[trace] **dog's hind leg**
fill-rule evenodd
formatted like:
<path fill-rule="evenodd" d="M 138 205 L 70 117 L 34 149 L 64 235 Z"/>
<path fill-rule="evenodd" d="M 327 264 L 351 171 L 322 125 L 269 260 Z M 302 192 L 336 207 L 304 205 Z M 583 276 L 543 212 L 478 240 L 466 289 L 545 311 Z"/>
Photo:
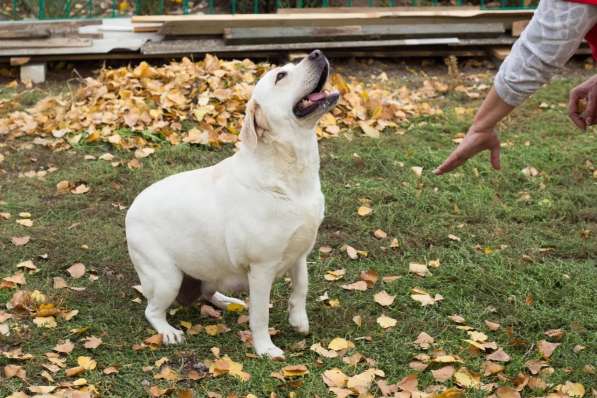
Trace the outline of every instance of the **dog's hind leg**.
<path fill-rule="evenodd" d="M 146 318 L 156 331 L 161 334 L 164 344 L 175 344 L 184 341 L 184 332 L 171 326 L 167 321 L 166 316 L 167 309 L 174 301 L 178 295 L 183 277 L 183 274 L 168 257 L 152 251 L 146 254 L 142 254 L 129 247 L 130 256 L 140 279 L 144 294 L 148 301 L 145 313 Z"/>

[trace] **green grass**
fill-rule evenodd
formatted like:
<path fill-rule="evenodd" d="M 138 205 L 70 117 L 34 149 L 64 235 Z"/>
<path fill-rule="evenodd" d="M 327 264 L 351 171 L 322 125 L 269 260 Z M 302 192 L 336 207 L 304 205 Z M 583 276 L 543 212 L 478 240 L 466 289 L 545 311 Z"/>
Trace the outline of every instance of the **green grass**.
<path fill-rule="evenodd" d="M 357 351 L 376 360 L 391 384 L 413 372 L 407 364 L 420 351 L 412 343 L 423 330 L 435 338 L 435 347 L 462 356 L 468 368 L 478 371 L 483 359 L 468 352 L 465 332 L 456 329 L 447 316 L 458 313 L 477 329 L 485 332 L 513 357 L 504 373 L 513 378 L 524 369 L 525 360 L 540 358 L 535 346 L 547 329 L 563 328 L 566 333 L 550 361 L 556 372 L 547 381 L 555 385 L 569 380 L 595 387 L 592 377 L 581 369 L 595 360 L 597 313 L 595 309 L 597 242 L 597 181 L 585 164 L 588 159 L 597 165 L 597 133 L 582 134 L 573 129 L 561 105 L 576 79 L 555 81 L 513 114 L 501 128 L 503 141 L 512 144 L 503 150 L 503 172 L 490 171 L 486 153 L 452 174 L 439 178 L 429 172 L 453 149 L 452 136 L 465 130 L 470 120 L 457 118 L 452 108 L 476 104 L 456 94 L 445 99 L 444 116 L 413 120 L 404 136 L 388 133 L 378 140 L 362 138 L 321 142 L 322 178 L 327 207 L 317 244 L 333 246 L 332 256 L 321 259 L 316 249 L 311 256 L 308 309 L 312 328 L 305 350 L 292 352 L 291 346 L 303 338 L 289 328 L 286 318 L 287 285 L 282 281 L 274 285 L 270 325 L 281 331 L 273 340 L 290 354 L 284 363 L 244 357 L 253 351 L 242 344 L 236 333 L 249 327 L 236 324 L 237 314 L 225 314 L 224 322 L 233 330 L 214 338 L 201 333 L 180 346 L 137 351 L 130 347 L 154 333 L 143 317 L 144 305 L 130 301 L 139 295 L 130 287 L 138 282 L 127 255 L 123 228 L 125 212 L 113 204 L 128 205 L 144 187 L 170 174 L 215 163 L 231 154 L 231 147 L 215 151 L 192 146 L 162 147 L 137 170 L 111 166 L 108 162 L 82 160 L 85 154 L 101 155 L 109 148 L 86 145 L 63 153 L 36 148 L 27 148 L 24 141 L 10 142 L 0 150 L 6 157 L 0 175 L 0 211 L 12 213 L 10 221 L 0 221 L 0 277 L 14 274 L 16 263 L 33 258 L 41 272 L 27 276 L 27 290 L 39 289 L 61 307 L 81 311 L 71 322 L 60 321 L 56 329 L 39 329 L 28 319 L 19 320 L 10 337 L 0 337 L 0 351 L 19 346 L 36 357 L 25 363 L 30 384 L 47 384 L 39 375 L 45 354 L 61 339 L 68 338 L 77 343 L 66 364 L 75 367 L 78 355 L 92 355 L 99 369 L 82 375 L 106 397 L 145 397 L 148 385 L 168 386 L 141 370 L 166 355 L 175 370 L 212 357 L 208 349 L 215 346 L 243 365 L 253 378 L 245 384 L 229 376 L 177 384 L 194 388 L 200 397 L 209 391 L 266 397 L 273 391 L 284 397 L 294 391 L 299 397 L 331 396 L 319 375 L 325 370 L 337 366 L 350 375 L 367 368 L 361 364 L 355 370 L 338 359 L 324 359 L 322 365 L 308 347 L 316 341 L 326 345 L 336 335 L 355 341 Z M 372 268 L 382 275 L 401 275 L 402 279 L 362 292 L 343 291 L 338 285 L 357 280 L 360 271 Z M 298 387 L 282 383 L 269 375 L 287 364 L 308 364 L 310 372 Z M 408 296 L 414 286 L 445 296 L 443 303 L 423 308 Z M 442 265 L 429 278 L 408 275 L 408 264 L 439 258 Z M 86 195 L 56 194 L 56 183 L 65 180 L 88 183 L 92 190 Z M 75 262 L 82 262 L 100 278 L 95 283 L 85 278 L 73 282 L 64 271 Z M 171 318 L 174 324 L 183 320 L 209 325 L 196 309 L 181 309 Z M 59 169 L 43 179 L 18 177 L 18 173 L 52 164 Z M 377 241 L 371 233 L 379 227 L 400 241 L 400 249 L 383 251 L 390 241 Z M 345 243 L 369 252 L 368 258 L 352 262 L 339 250 Z M 396 296 L 395 304 L 384 310 L 373 301 L 373 294 L 383 289 Z M 71 285 L 87 287 L 83 292 L 51 289 L 53 276 L 63 276 Z M 374 321 L 383 312 L 399 320 L 397 327 L 384 332 Z M 93 351 L 86 350 L 78 340 L 87 335 L 101 336 L 105 344 Z M 26 387 L 20 380 L 0 380 L 0 396 Z M 356 215 L 360 197 L 372 200 L 373 215 L 363 218 Z M 328 282 L 322 278 L 326 271 L 345 267 L 348 273 L 342 281 Z M 13 221 L 21 211 L 31 212 L 35 226 L 26 229 Z M 342 305 L 333 309 L 315 300 L 326 291 Z M 20 248 L 10 244 L 10 236 L 32 235 L 32 242 Z M 434 383 L 428 370 L 419 375 L 420 390 Z M 530 164 L 542 174 L 529 180 L 520 171 Z M 487 318 L 503 325 L 498 332 L 489 332 L 482 322 Z M 120 366 L 120 373 L 106 377 L 100 371 L 110 365 Z M 0 289 L 0 302 L 8 301 L 15 290 Z M 423 177 L 417 178 L 410 167 L 423 166 Z M 360 313 L 364 324 L 357 328 L 351 318 Z M 88 327 L 83 336 L 71 333 L 70 329 Z M 572 349 L 577 343 L 589 347 L 577 354 Z M 518 200 L 524 190 L 532 197 L 528 202 Z M 113 152 L 120 159 L 128 160 L 132 154 Z M 542 101 L 554 105 L 554 109 L 538 108 Z M 0 357 L 0 366 L 17 362 Z M 469 390 L 469 396 L 485 396 L 481 392 Z M 461 242 L 450 240 L 448 234 L 460 236 Z M 353 153 L 358 153 L 363 163 L 354 162 Z M 54 379 L 67 380 L 62 371 Z M 526 390 L 524 395 L 546 395 Z M 354 339 L 370 335 L 371 341 Z M 485 384 L 496 379 L 483 377 Z M 47 252 L 48 260 L 37 258 Z"/>

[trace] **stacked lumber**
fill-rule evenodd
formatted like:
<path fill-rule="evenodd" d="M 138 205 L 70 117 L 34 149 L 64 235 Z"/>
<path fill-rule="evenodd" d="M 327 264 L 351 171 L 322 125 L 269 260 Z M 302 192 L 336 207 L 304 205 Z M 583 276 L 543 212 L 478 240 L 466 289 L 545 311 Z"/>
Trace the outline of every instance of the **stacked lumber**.
<path fill-rule="evenodd" d="M 530 19 L 533 10 L 504 10 L 490 11 L 472 7 L 460 8 L 448 7 L 388 8 L 327 9 L 316 12 L 303 9 L 281 10 L 276 14 L 198 15 L 176 16 L 138 16 L 131 18 L 135 31 L 153 29 L 165 38 L 160 41 L 147 42 L 141 49 L 143 54 L 154 56 L 161 55 L 179 55 L 210 52 L 222 55 L 239 54 L 265 55 L 269 53 L 306 51 L 316 48 L 324 49 L 333 55 L 400 56 L 432 56 L 452 54 L 461 55 L 484 55 L 490 46 L 510 46 L 515 40 L 510 33 L 514 22 Z M 152 24 L 152 28 L 142 27 L 136 24 Z"/>
<path fill-rule="evenodd" d="M 123 18 L 111 19 L 52 20 L 48 21 L 33 20 L 13 21 L 0 21 L 0 59 L 9 60 L 26 58 L 43 60 L 68 59 L 100 59 L 109 53 L 119 54 L 138 55 L 143 44 L 150 40 L 158 40 L 162 37 L 155 33 L 135 33 L 130 18 Z M 141 30 L 146 26 L 154 29 L 151 24 L 138 24 L 137 28 Z"/>

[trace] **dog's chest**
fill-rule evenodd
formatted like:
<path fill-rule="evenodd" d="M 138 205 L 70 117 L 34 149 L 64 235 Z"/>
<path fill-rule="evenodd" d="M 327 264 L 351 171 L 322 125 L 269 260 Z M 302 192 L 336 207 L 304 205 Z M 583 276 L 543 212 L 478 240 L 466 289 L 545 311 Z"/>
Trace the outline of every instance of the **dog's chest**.
<path fill-rule="evenodd" d="M 293 201 L 293 222 L 286 225 L 292 228 L 284 252 L 285 257 L 295 258 L 303 255 L 311 249 L 316 238 L 317 232 L 323 218 L 324 206 L 323 196 L 320 192 L 320 194 L 311 198 Z"/>

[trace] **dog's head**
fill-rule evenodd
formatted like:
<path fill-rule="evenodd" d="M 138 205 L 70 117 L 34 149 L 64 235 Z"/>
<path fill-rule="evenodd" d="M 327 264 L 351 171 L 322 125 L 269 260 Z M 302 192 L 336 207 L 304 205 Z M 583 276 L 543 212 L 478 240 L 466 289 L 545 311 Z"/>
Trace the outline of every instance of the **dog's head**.
<path fill-rule="evenodd" d="M 255 146 L 259 138 L 269 131 L 278 134 L 290 134 L 294 131 L 312 131 L 320 117 L 335 106 L 339 98 L 339 92 L 328 92 L 323 89 L 329 75 L 329 62 L 320 50 L 314 50 L 298 64 L 290 64 L 270 70 L 258 82 L 253 91 L 252 98 L 247 104 L 245 120 L 241 132 L 241 140 L 251 146 Z"/>

